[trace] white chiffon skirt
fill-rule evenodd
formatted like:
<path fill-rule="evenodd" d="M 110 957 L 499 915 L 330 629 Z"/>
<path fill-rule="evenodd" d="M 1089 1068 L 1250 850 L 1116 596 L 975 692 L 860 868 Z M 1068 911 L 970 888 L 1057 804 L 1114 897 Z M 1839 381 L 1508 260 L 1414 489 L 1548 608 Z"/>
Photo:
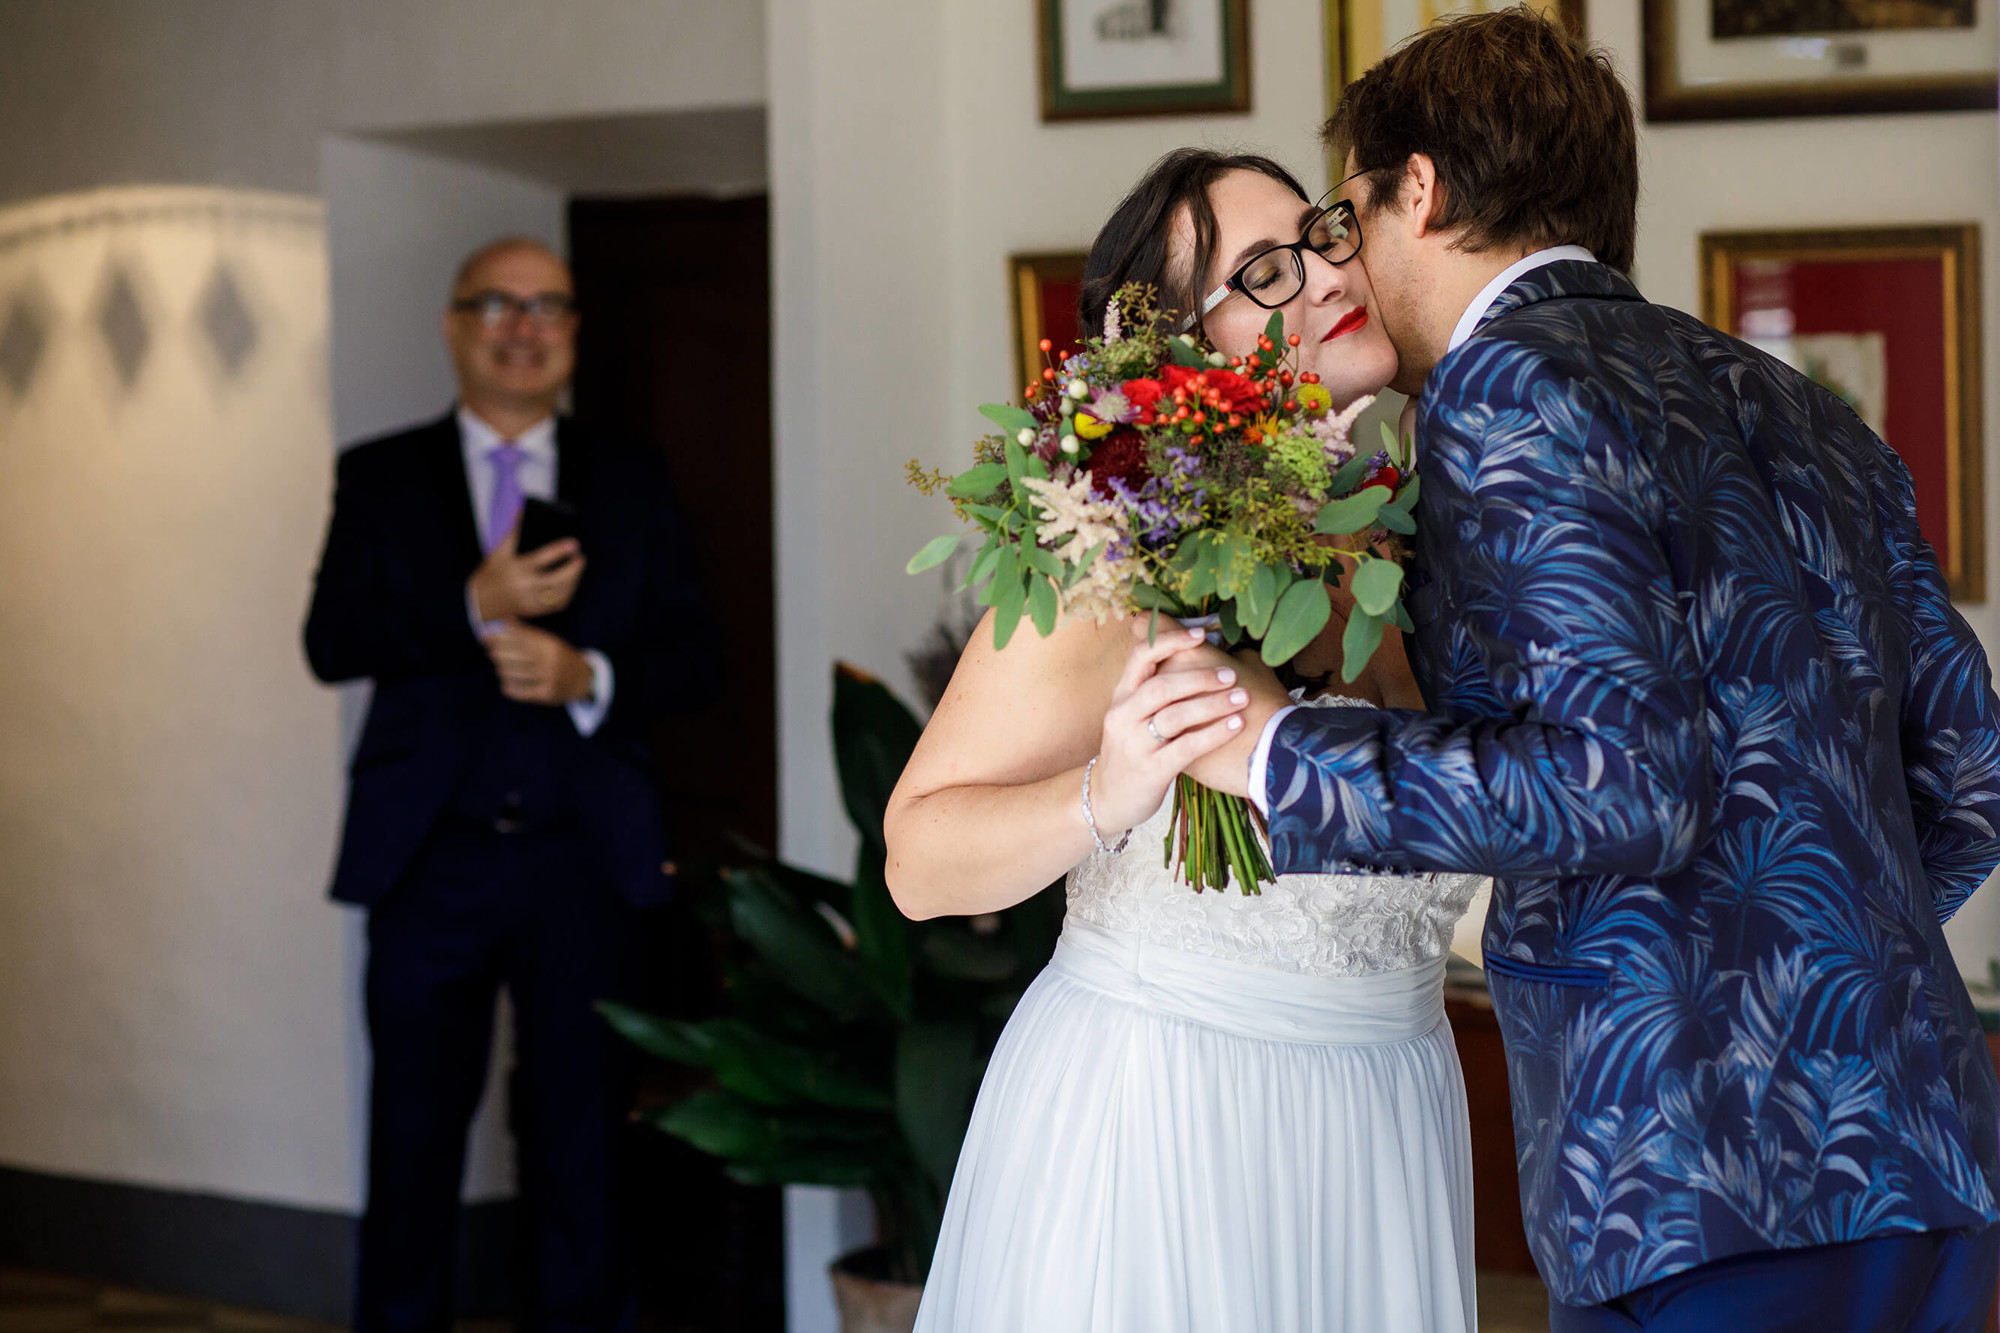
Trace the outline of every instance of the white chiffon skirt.
<path fill-rule="evenodd" d="M 1192 954 L 1071 920 L 1050 965 L 1025 994 L 1002 1036 L 977 1098 L 916 1327 L 925 1333 L 1474 1333 L 1471 1167 L 1464 1088 L 1441 998 L 1443 963 L 1362 978 L 1303 977 Z"/>

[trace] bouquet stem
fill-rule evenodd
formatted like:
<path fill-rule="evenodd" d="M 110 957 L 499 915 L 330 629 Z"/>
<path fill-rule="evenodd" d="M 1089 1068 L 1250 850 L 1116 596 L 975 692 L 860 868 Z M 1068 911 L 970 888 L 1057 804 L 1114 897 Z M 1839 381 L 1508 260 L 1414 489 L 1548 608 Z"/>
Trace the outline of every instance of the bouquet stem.
<path fill-rule="evenodd" d="M 1264 824 L 1249 801 L 1210 790 L 1183 774 L 1176 781 L 1173 810 L 1165 847 L 1168 864 L 1175 865 L 1177 852 L 1179 877 L 1198 893 L 1208 888 L 1227 889 L 1233 876 L 1246 896 L 1260 893 L 1262 884 L 1276 879 L 1258 836 Z"/>

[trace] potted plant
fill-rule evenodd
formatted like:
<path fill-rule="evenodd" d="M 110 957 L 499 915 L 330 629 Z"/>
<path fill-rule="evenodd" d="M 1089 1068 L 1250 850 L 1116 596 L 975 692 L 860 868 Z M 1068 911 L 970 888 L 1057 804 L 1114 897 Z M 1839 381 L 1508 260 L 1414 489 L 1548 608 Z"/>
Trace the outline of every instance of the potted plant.
<path fill-rule="evenodd" d="M 861 839 L 852 882 L 840 883 L 762 854 L 720 873 L 708 896 L 712 918 L 740 947 L 726 965 L 723 1016 L 700 1022 L 671 1019 L 608 1003 L 601 1009 L 619 1032 L 654 1056 L 711 1072 L 709 1083 L 672 1103 L 641 1113 L 650 1123 L 727 1162 L 730 1176 L 745 1183 L 830 1185 L 865 1189 L 875 1205 L 879 1243 L 836 1262 L 833 1280 L 849 1332 L 910 1327 L 936 1242 L 945 1199 L 986 1059 L 1017 999 L 1052 954 L 1064 903 L 1056 885 L 1003 913 L 911 922 L 898 912 L 886 888 L 883 820 L 889 796 L 922 730 L 917 718 L 882 683 L 843 663 L 835 668 L 832 726 L 843 801 Z"/>

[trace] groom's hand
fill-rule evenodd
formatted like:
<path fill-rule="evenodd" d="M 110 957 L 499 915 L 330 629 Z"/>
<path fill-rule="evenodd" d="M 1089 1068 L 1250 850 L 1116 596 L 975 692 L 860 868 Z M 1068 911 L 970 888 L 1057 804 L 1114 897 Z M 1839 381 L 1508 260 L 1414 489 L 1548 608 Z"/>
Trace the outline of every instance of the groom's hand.
<path fill-rule="evenodd" d="M 1231 688 L 1246 689 L 1251 698 L 1240 714 L 1245 725 L 1227 743 L 1197 758 L 1186 770 L 1192 778 L 1215 791 L 1247 798 L 1249 765 L 1258 740 L 1270 718 L 1292 701 L 1276 675 L 1249 649 L 1233 657 L 1203 643 L 1179 652 L 1161 664 L 1161 674 L 1180 671 L 1213 672 L 1222 666 L 1234 667 L 1238 678 Z M 1134 635 L 1143 639 L 1147 632 L 1146 617 L 1134 620 Z"/>

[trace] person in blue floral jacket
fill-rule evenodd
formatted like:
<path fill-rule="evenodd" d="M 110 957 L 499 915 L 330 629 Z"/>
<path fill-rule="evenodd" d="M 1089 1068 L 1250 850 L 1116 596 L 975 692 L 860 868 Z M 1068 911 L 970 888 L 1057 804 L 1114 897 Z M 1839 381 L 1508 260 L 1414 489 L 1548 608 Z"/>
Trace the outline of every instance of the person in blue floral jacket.
<path fill-rule="evenodd" d="M 1631 283 L 1638 175 L 1630 100 L 1607 61 L 1516 9 L 1447 23 L 1395 52 L 1346 91 L 1327 135 L 1344 152 L 1378 304 L 1411 395 L 1421 478 L 1408 648 L 1430 710 L 1288 709 L 1275 681 L 1256 674 L 1242 740 L 1193 767 L 1195 777 L 1263 804 L 1279 872 L 1323 872 L 1354 864 L 1496 876 L 1483 953 L 1508 1052 L 1524 1211 L 1558 1333 L 1582 1330 L 1979 1330 L 2000 1272 L 2000 1087 L 1941 925 L 2000 861 L 2000 714 L 1984 653 L 1955 608 L 1917 520 L 1908 470 L 1838 397 L 1766 354 L 1642 297 Z"/>

